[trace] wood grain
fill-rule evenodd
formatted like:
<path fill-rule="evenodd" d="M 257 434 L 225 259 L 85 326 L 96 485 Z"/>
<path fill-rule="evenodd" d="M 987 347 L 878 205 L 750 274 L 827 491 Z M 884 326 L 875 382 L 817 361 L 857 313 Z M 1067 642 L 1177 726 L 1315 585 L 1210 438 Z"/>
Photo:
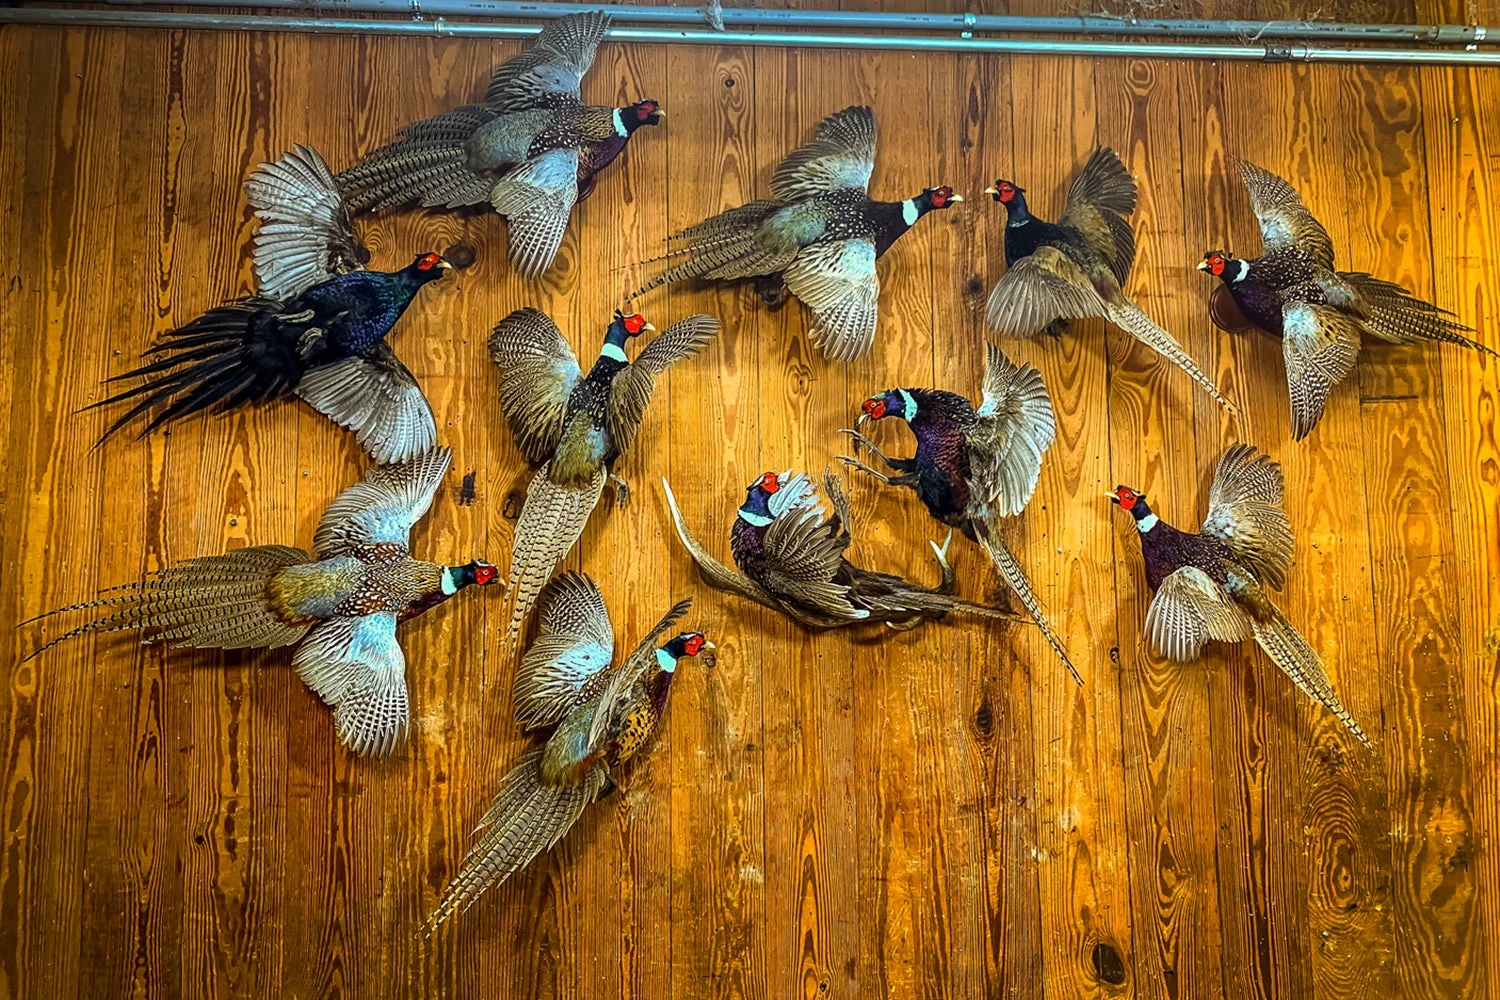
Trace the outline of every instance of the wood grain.
<path fill-rule="evenodd" d="M 659 327 L 699 310 L 725 320 L 720 341 L 667 376 L 623 472 L 635 490 L 629 506 L 602 503 L 569 564 L 600 578 L 622 642 L 632 642 L 679 595 L 720 648 L 717 667 L 684 669 L 657 745 L 557 849 L 429 940 L 415 935 L 524 738 L 506 709 L 514 663 L 500 636 L 499 594 L 474 593 L 404 627 L 414 724 L 407 747 L 382 763 L 352 759 L 283 654 L 206 654 L 89 637 L 22 663 L 45 629 L 0 630 L 0 997 L 953 997 L 1350 998 L 1500 996 L 1497 744 L 1500 688 L 1500 366 L 1462 349 L 1371 347 L 1308 441 L 1291 441 L 1279 345 L 1211 327 L 1196 259 L 1213 245 L 1251 252 L 1258 241 L 1234 161 L 1247 157 L 1294 180 L 1334 237 L 1341 265 L 1376 271 L 1455 311 L 1496 348 L 1500 106 L 1490 73 L 605 45 L 584 94 L 603 104 L 656 96 L 669 114 L 600 180 L 545 280 L 524 283 L 507 270 L 498 218 L 400 212 L 359 222 L 379 267 L 400 267 L 415 251 L 472 245 L 476 264 L 428 292 L 391 338 L 431 398 L 458 475 L 475 470 L 479 502 L 460 507 L 445 491 L 413 541 L 435 559 L 505 561 L 514 525 L 504 508 L 527 474 L 500 417 L 484 340 L 498 318 L 525 304 L 548 309 L 583 358 L 667 232 L 765 192 L 773 164 L 831 110 L 871 102 L 883 128 L 872 192 L 894 200 L 948 182 L 969 200 L 922 221 L 882 259 L 882 329 L 868 358 L 831 366 L 812 350 L 799 304 L 769 313 L 748 289 L 671 287 L 636 303 Z M 250 286 L 245 173 L 302 140 L 341 166 L 415 119 L 472 99 L 513 42 L 6 28 L 0 31 L 0 486 L 0 621 L 14 623 L 190 555 L 271 542 L 307 545 L 323 505 L 365 467 L 351 438 L 296 402 L 184 421 L 169 431 L 89 450 L 111 414 L 81 409 L 161 331 Z M 1056 215 L 1069 177 L 1097 143 L 1117 148 L 1142 186 L 1131 294 L 1210 368 L 1244 412 L 1238 427 L 1173 368 L 1100 322 L 1079 322 L 1063 338 L 1002 345 L 1045 376 L 1061 424 L 1034 502 L 1006 531 L 1089 683 L 1075 688 L 1034 630 L 955 618 L 917 631 L 811 635 L 764 609 L 702 587 L 669 528 L 658 482 L 667 475 L 699 535 L 721 553 L 744 486 L 767 468 L 823 472 L 863 397 L 891 385 L 931 385 L 975 395 L 982 374 L 982 301 L 999 273 L 1005 214 L 980 192 L 999 175 L 1026 185 L 1039 214 Z M 1187 527 L 1201 518 L 1211 463 L 1235 439 L 1251 440 L 1284 463 L 1297 548 L 1282 606 L 1323 655 L 1339 693 L 1378 742 L 1367 754 L 1253 649 L 1214 647 L 1194 666 L 1160 662 L 1139 640 L 1147 597 L 1134 530 L 1099 494 L 1119 482 L 1145 488 L 1163 517 Z M 910 495 L 852 478 L 857 561 L 931 581 L 934 524 Z M 1421 0 L 1392 7 L 1403 20 L 1495 21 L 1490 1 Z M 991 600 L 1000 584 L 978 549 L 957 539 L 951 550 L 963 596 Z M 1015 0 L 974 9 L 1056 14 L 1052 0 Z M 1287 6 L 1245 0 L 1215 16 L 1265 16 Z"/>

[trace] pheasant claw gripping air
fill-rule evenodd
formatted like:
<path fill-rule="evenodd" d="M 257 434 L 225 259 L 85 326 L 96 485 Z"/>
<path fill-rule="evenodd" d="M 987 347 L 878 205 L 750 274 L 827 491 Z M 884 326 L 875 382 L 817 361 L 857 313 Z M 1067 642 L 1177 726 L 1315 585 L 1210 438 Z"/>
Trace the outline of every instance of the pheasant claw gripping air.
<path fill-rule="evenodd" d="M 409 718 L 404 656 L 395 636 L 398 624 L 441 604 L 469 585 L 492 585 L 499 574 L 494 566 L 479 560 L 453 567 L 412 558 L 408 547 L 409 531 L 427 512 L 452 459 L 448 448 L 435 448 L 409 462 L 371 467 L 363 481 L 347 488 L 328 505 L 317 528 L 312 552 L 281 545 L 262 545 L 180 562 L 144 581 L 111 590 L 109 596 L 49 612 L 34 621 L 73 611 L 97 611 L 99 616 L 44 644 L 32 657 L 58 643 L 85 633 L 140 630 L 144 641 L 198 648 L 243 649 L 296 646 L 292 662 L 302 680 L 333 710 L 338 738 L 356 754 L 382 756 L 390 753 L 404 740 Z"/>
<path fill-rule="evenodd" d="M 665 116 L 656 101 L 648 99 L 620 108 L 585 106 L 579 88 L 609 27 L 610 16 L 595 9 L 551 20 L 524 51 L 496 69 L 483 100 L 409 125 L 397 140 L 370 153 L 362 162 L 337 176 L 355 209 L 374 211 L 409 204 L 449 209 L 488 204 L 507 220 L 511 266 L 524 277 L 535 277 L 550 269 L 564 238 L 573 208 L 589 196 L 601 171 L 623 153 L 639 127 L 658 124 Z"/>
<path fill-rule="evenodd" d="M 635 439 L 658 380 L 674 363 L 697 354 L 719 334 L 719 320 L 701 313 L 679 321 L 642 348 L 632 363 L 624 350 L 630 341 L 656 329 L 640 315 L 617 312 L 606 330 L 598 357 L 586 376 L 561 332 L 545 313 L 530 307 L 510 314 L 496 326 L 489 339 L 490 354 L 502 375 L 501 404 L 517 446 L 529 462 L 539 465 L 528 487 L 516 528 L 509 580 L 512 611 L 506 634 L 514 641 L 540 589 L 579 539 L 608 479 L 624 484 L 614 473 L 614 464 Z M 622 504 L 629 491 L 620 490 L 616 496 Z"/>
<path fill-rule="evenodd" d="M 901 631 L 959 612 L 990 618 L 1017 619 L 1007 611 L 963 601 L 952 596 L 952 576 L 942 552 L 937 553 L 944 584 L 931 589 L 893 574 L 869 570 L 852 562 L 844 555 L 852 544 L 850 510 L 839 481 L 830 472 L 823 481 L 834 514 L 825 517 L 812 481 L 804 474 L 766 472 L 750 484 L 731 531 L 731 549 L 738 571 L 727 567 L 706 551 L 691 533 L 665 478 L 662 484 L 678 535 L 707 585 L 739 595 L 780 612 L 809 629 L 838 628 L 869 621 L 881 621 Z"/>
<path fill-rule="evenodd" d="M 998 529 L 998 519 L 1020 515 L 1037 487 L 1043 456 L 1055 439 L 1055 418 L 1046 388 L 1035 368 L 1014 365 L 995 345 L 987 345 L 982 402 L 977 408 L 961 395 L 939 389 L 891 388 L 865 399 L 856 429 L 845 429 L 856 449 L 863 446 L 892 472 L 883 473 L 850 456 L 840 456 L 846 464 L 889 485 L 912 488 L 935 519 L 959 531 L 983 548 L 1078 685 L 1084 683 L 1060 637 L 1053 630 L 1020 563 L 1006 547 Z M 916 453 L 911 459 L 893 459 L 882 453 L 862 431 L 864 424 L 894 416 L 908 425 L 916 440 Z"/>
<path fill-rule="evenodd" d="M 505 777 L 491 806 L 480 820 L 474 842 L 425 924 L 429 932 L 523 869 L 567 834 L 590 803 L 608 793 L 623 764 L 647 747 L 665 712 L 678 665 L 696 656 L 712 667 L 714 646 L 699 632 L 683 632 L 664 642 L 663 638 L 691 608 L 690 598 L 675 604 L 617 667 L 612 623 L 597 585 L 587 576 L 569 572 L 552 579 L 538 600 L 540 631 L 520 663 L 514 683 L 513 706 L 517 720 L 527 731 L 553 730 L 543 746 L 526 752 Z"/>
<path fill-rule="evenodd" d="M 1219 461 L 1210 491 L 1208 512 L 1199 533 L 1184 532 L 1161 520 L 1148 506 L 1144 492 L 1121 485 L 1106 496 L 1131 515 L 1139 535 L 1148 583 L 1155 592 L 1145 618 L 1146 639 L 1159 654 L 1176 663 L 1196 660 L 1208 639 L 1237 643 L 1252 638 L 1298 687 L 1332 713 L 1362 745 L 1371 746 L 1368 737 L 1335 693 L 1321 659 L 1270 598 L 1269 589 L 1283 587 L 1290 567 L 1294 536 L 1283 506 L 1284 482 L 1280 466 L 1248 444 L 1230 446 Z"/>
<path fill-rule="evenodd" d="M 246 181 L 247 198 L 261 223 L 253 242 L 257 294 L 213 309 L 184 326 L 165 333 L 140 366 L 108 380 L 142 379 L 140 384 L 91 405 L 89 409 L 133 400 L 133 405 L 107 428 L 99 443 L 138 416 L 155 410 L 142 436 L 172 420 L 213 407 L 222 410 L 297 395 L 342 427 L 354 431 L 361 446 L 378 462 L 402 462 L 422 454 L 436 444 L 435 420 L 419 385 L 384 339 L 424 285 L 442 277 L 451 267 L 438 253 L 424 253 L 398 272 L 367 271 L 368 252 L 355 237 L 344 202 L 320 154 L 299 145 L 274 163 L 261 165 Z"/>

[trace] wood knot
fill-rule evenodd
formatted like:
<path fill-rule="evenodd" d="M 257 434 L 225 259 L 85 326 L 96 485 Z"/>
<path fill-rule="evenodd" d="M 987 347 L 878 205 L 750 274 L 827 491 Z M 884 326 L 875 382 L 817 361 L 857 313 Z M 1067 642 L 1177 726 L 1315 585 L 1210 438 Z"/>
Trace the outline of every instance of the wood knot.
<path fill-rule="evenodd" d="M 1104 942 L 1097 942 L 1093 949 L 1091 957 L 1096 979 L 1101 983 L 1119 986 L 1126 982 L 1126 972 L 1121 957 L 1115 948 Z"/>
<path fill-rule="evenodd" d="M 474 247 L 463 243 L 458 243 L 452 245 L 444 251 L 443 257 L 457 269 L 466 269 L 474 263 L 477 255 Z"/>
<path fill-rule="evenodd" d="M 992 708 L 986 703 L 980 705 L 975 713 L 974 720 L 975 727 L 982 736 L 989 736 L 992 731 L 994 722 Z"/>

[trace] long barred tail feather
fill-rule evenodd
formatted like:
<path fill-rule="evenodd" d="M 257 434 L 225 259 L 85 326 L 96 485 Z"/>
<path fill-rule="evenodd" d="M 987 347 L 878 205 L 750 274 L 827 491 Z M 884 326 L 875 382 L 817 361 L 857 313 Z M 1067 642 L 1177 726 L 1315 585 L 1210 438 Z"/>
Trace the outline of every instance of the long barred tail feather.
<path fill-rule="evenodd" d="M 972 523 L 978 540 L 992 560 L 1006 583 L 1018 597 L 1049 643 L 1079 685 L 1085 683 L 1064 646 L 1052 629 L 1046 618 L 1023 569 L 988 523 L 975 519 Z"/>
<path fill-rule="evenodd" d="M 1365 328 L 1376 337 L 1394 343 L 1418 343 L 1430 340 L 1454 344 L 1499 357 L 1500 352 L 1465 335 L 1475 331 L 1457 321 L 1451 312 L 1414 296 L 1401 286 L 1367 274 L 1354 272 L 1339 275 L 1356 288 L 1373 310 L 1364 323 Z"/>
<path fill-rule="evenodd" d="M 536 748 L 523 755 L 505 778 L 492 805 L 479 823 L 478 837 L 422 928 L 428 935 L 451 916 L 468 908 L 487 890 L 503 883 L 561 840 L 574 825 L 585 807 L 599 795 L 608 776 L 602 763 L 594 765 L 577 785 L 544 785 L 541 772 L 542 748 Z"/>
<path fill-rule="evenodd" d="M 575 545 L 602 493 L 607 472 L 601 467 L 582 489 L 568 489 L 550 481 L 550 461 L 539 468 L 530 482 L 516 527 L 508 587 L 513 609 L 506 633 L 513 643 L 517 640 L 520 630 L 538 595 L 558 565 Z"/>
<path fill-rule="evenodd" d="M 46 612 L 20 624 L 41 621 L 64 613 L 97 609 L 105 613 L 43 644 L 26 658 L 31 659 L 61 642 L 89 632 L 109 632 L 134 629 L 150 631 L 147 642 L 166 641 L 177 645 L 205 648 L 270 648 L 295 643 L 307 633 L 308 624 L 291 624 L 276 615 L 267 600 L 267 581 L 285 567 L 308 562 L 313 558 L 301 549 L 283 546 L 257 546 L 216 556 L 200 557 L 178 563 L 145 580 L 104 590 L 100 598 Z"/>
<path fill-rule="evenodd" d="M 1356 739 L 1367 748 L 1371 748 L 1371 742 L 1350 712 L 1342 704 L 1333 689 L 1324 667 L 1318 655 L 1282 613 L 1267 601 L 1266 606 L 1271 613 L 1266 621 L 1251 616 L 1254 638 L 1275 664 L 1288 675 L 1299 688 L 1322 705 L 1345 725 Z"/>

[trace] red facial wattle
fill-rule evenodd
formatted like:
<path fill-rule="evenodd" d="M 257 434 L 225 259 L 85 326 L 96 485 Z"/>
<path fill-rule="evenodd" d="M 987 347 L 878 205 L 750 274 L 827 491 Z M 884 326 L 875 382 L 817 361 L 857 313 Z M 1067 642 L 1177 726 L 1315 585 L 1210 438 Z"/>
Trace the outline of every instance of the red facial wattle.
<path fill-rule="evenodd" d="M 879 420 L 886 414 L 886 405 L 883 399 L 877 398 L 872 398 L 865 401 L 863 405 L 863 412 L 873 420 Z"/>
<path fill-rule="evenodd" d="M 694 634 L 686 640 L 684 648 L 685 653 L 690 656 L 696 656 L 701 650 L 705 643 L 705 637 L 700 634 Z"/>
<path fill-rule="evenodd" d="M 633 314 L 623 318 L 623 324 L 627 332 L 632 335 L 638 335 L 644 329 L 646 321 L 640 314 Z"/>
<path fill-rule="evenodd" d="M 768 472 L 762 476 L 759 485 L 767 494 L 774 494 L 780 490 L 780 484 L 776 475 Z"/>
<path fill-rule="evenodd" d="M 644 121 L 657 112 L 659 107 L 655 101 L 644 101 L 636 108 L 637 120 Z"/>
<path fill-rule="evenodd" d="M 487 585 L 494 581 L 497 577 L 498 572 L 496 567 L 488 564 L 478 566 L 475 570 L 475 581 L 480 585 Z"/>
<path fill-rule="evenodd" d="M 442 257 L 438 254 L 434 252 L 430 252 L 420 257 L 417 262 L 417 266 L 419 270 L 428 271 L 434 268 L 442 261 Z"/>

